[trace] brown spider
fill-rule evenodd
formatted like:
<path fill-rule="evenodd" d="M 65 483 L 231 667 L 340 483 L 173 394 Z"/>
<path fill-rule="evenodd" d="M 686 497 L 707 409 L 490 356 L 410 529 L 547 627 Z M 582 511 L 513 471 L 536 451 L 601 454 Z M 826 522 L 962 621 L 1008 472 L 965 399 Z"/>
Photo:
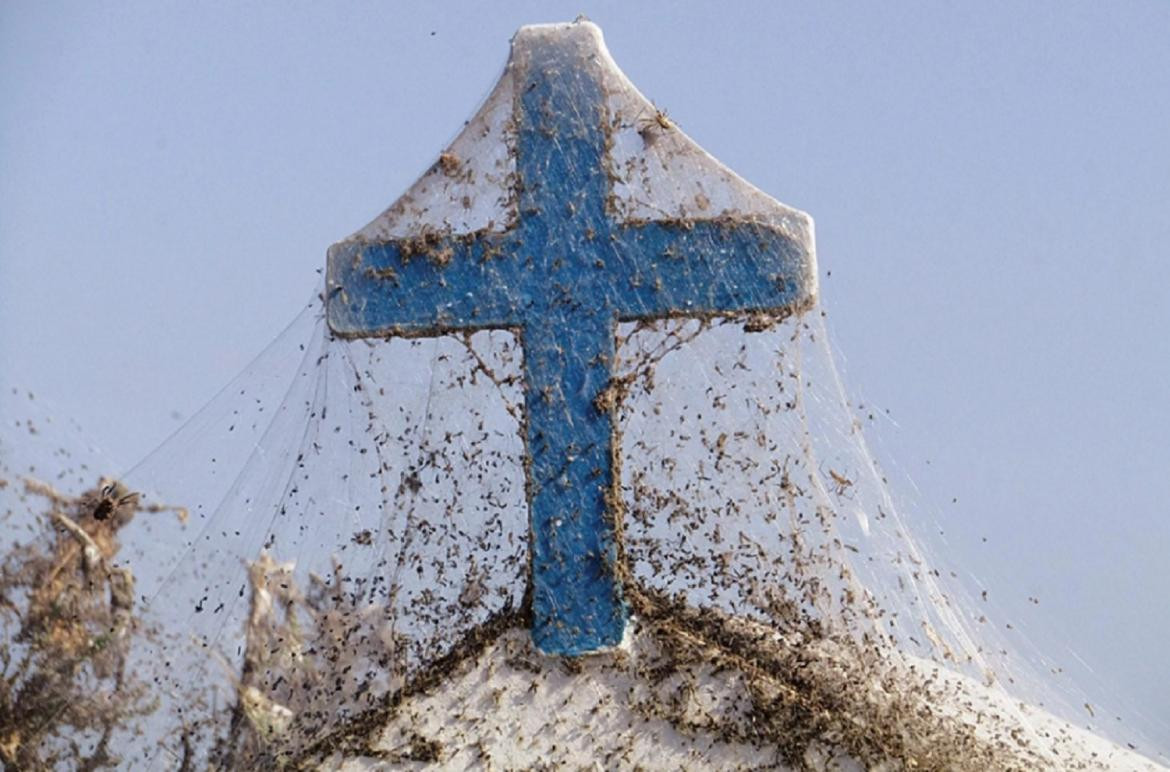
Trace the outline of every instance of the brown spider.
<path fill-rule="evenodd" d="M 835 491 L 837 496 L 844 496 L 847 490 L 853 486 L 853 481 L 834 470 L 830 469 L 829 474 L 835 484 Z"/>
<path fill-rule="evenodd" d="M 116 481 L 111 481 L 102 487 L 99 494 L 99 498 L 92 513 L 94 518 L 99 521 L 104 521 L 119 507 L 131 504 L 136 504 L 138 499 L 138 493 L 129 491 L 125 486 Z"/>
<path fill-rule="evenodd" d="M 662 132 L 672 131 L 675 127 L 665 111 L 656 109 L 652 117 L 639 119 L 637 131 L 644 143 L 648 147 L 652 146 Z"/>

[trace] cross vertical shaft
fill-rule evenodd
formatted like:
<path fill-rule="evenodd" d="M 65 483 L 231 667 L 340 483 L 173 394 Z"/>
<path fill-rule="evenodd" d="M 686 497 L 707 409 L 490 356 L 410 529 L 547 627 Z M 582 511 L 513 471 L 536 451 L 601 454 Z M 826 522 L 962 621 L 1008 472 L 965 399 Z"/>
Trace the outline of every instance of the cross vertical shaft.
<path fill-rule="evenodd" d="M 598 241 L 609 236 L 609 221 L 604 210 L 608 187 L 605 162 L 604 105 L 595 66 L 583 65 L 578 52 L 559 46 L 535 46 L 519 73 L 517 168 L 523 241 L 530 246 L 533 274 L 546 286 L 531 296 L 534 304 L 524 334 L 532 555 L 533 637 L 542 650 L 573 654 L 619 644 L 627 617 L 618 580 L 612 462 L 613 429 L 609 412 L 598 410 L 594 399 L 607 386 L 614 354 L 615 314 L 598 268 Z"/>

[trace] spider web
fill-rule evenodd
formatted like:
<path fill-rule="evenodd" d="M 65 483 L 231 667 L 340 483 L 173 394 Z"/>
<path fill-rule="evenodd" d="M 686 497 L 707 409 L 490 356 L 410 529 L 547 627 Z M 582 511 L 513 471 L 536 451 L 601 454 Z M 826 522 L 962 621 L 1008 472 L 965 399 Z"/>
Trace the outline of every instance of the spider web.
<path fill-rule="evenodd" d="M 620 435 L 623 580 L 635 617 L 622 650 L 575 660 L 540 656 L 527 638 L 528 537 L 523 429 L 522 352 L 515 334 L 498 330 L 420 339 L 340 340 L 330 336 L 316 299 L 252 365 L 162 447 L 121 480 L 140 494 L 109 563 L 134 573 L 136 628 L 125 654 L 126 670 L 149 687 L 149 711 L 128 717 L 108 734 L 108 752 L 124 764 L 227 767 L 367 759 L 458 762 L 490 733 L 465 717 L 500 713 L 477 689 L 514 698 L 538 688 L 590 699 L 590 709 L 562 700 L 554 710 L 512 704 L 534 737 L 574 737 L 590 716 L 631 712 L 640 722 L 609 734 L 610 753 L 652 764 L 671 757 L 714 765 L 743 760 L 816 768 L 850 763 L 966 767 L 1070 767 L 1108 746 L 1051 713 L 1084 724 L 1079 693 L 1013 654 L 957 582 L 935 569 L 914 533 L 923 526 L 900 513 L 840 387 L 819 310 L 762 325 L 754 318 L 625 323 L 618 330 L 616 427 Z M 573 763 L 597 751 L 552 741 L 543 758 Z M 649 756 L 646 721 L 667 750 Z M 1102 756 L 1104 764 L 1137 764 L 1136 757 Z M 92 499 L 74 515 L 84 526 Z M 60 459 L 57 468 L 78 470 L 73 459 Z M 56 476 L 62 489 L 83 482 Z M 24 492 L 26 509 L 41 498 Z"/>
<path fill-rule="evenodd" d="M 1055 665 L 1009 646 L 964 585 L 929 555 L 929 521 L 900 510 L 838 376 L 820 306 L 798 312 L 637 320 L 619 325 L 606 401 L 614 428 L 619 580 L 633 616 L 621 647 L 580 658 L 546 656 L 533 646 L 523 342 L 507 329 L 415 337 L 338 338 L 329 330 L 324 286 L 282 334 L 194 418 L 141 464 L 112 482 L 64 454 L 33 464 L 5 450 L 5 525 L 20 535 L 4 564 L 5 700 L 0 707 L 0 758 L 27 767 L 264 768 L 281 766 L 361 769 L 382 765 L 714 767 L 992 769 L 1157 768 L 1123 744 L 1159 751 L 1057 674 Z M 738 217 L 811 244 L 811 221 L 750 187 L 684 136 L 612 67 L 596 33 L 581 27 L 605 94 L 613 213 L 632 222 L 663 217 L 677 224 Z M 515 217 L 511 68 L 464 132 L 403 198 L 357 235 L 362 238 L 412 238 L 422 250 L 473 228 L 501 233 Z"/>

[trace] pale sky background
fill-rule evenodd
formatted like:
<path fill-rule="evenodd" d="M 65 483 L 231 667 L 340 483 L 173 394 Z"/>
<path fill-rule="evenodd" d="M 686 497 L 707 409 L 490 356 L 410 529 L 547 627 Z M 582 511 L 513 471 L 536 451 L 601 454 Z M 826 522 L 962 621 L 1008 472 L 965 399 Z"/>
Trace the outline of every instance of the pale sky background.
<path fill-rule="evenodd" d="M 86 428 L 121 469 L 128 469 L 214 394 L 281 330 L 312 294 L 327 247 L 369 221 L 430 164 L 486 94 L 504 65 L 510 36 L 522 23 L 570 20 L 582 11 L 602 26 L 612 55 L 636 84 L 704 147 L 768 193 L 815 216 L 824 302 L 851 393 L 893 416 L 876 430 L 880 453 L 904 502 L 937 518 L 951 547 L 944 563 L 977 574 L 1003 612 L 1058 661 L 1076 652 L 1107 688 L 1154 722 L 1155 744 L 1170 749 L 1170 403 L 1170 4 L 1069 2 L 786 4 L 595 3 L 280 4 L 11 2 L 0 5 L 0 382 L 26 386 Z"/>

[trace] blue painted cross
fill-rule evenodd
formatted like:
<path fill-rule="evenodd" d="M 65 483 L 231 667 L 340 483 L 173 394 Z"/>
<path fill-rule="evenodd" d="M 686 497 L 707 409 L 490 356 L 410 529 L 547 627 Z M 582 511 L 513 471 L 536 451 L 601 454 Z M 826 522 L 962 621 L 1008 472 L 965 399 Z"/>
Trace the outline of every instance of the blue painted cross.
<path fill-rule="evenodd" d="M 607 151 L 609 126 L 597 36 L 575 33 L 566 25 L 564 35 L 518 33 L 510 66 L 515 88 L 515 198 L 519 213 L 509 231 L 372 242 L 343 242 L 331 248 L 328 260 L 328 322 L 340 336 L 430 335 L 484 328 L 510 328 L 520 336 L 524 355 L 533 638 L 544 652 L 575 655 L 619 644 L 627 621 L 619 559 L 621 497 L 612 400 L 598 400 L 610 383 L 615 354 L 616 324 L 624 320 L 792 311 L 812 303 L 812 260 L 805 246 L 772 225 L 735 218 L 618 223 L 610 214 Z"/>

